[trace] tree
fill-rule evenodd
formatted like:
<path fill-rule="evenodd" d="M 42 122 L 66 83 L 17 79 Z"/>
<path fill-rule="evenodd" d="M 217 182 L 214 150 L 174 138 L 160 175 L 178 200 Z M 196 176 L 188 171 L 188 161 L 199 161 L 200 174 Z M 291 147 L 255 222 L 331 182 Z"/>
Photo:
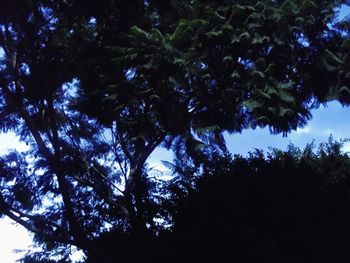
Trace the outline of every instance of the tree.
<path fill-rule="evenodd" d="M 3 51 L 0 81 L 0 126 L 3 131 L 13 130 L 30 146 L 27 153 L 12 152 L 0 159 L 1 180 L 0 211 L 35 234 L 35 240 L 46 248 L 42 256 L 59 255 L 59 260 L 68 260 L 69 246 L 75 246 L 85 251 L 90 262 L 114 262 L 116 256 L 125 261 L 137 261 L 151 251 L 151 242 L 160 229 L 154 218 L 166 219 L 169 212 L 162 208 L 162 183 L 150 177 L 146 165 L 147 158 L 158 145 L 175 151 L 175 164 L 189 174 L 199 172 L 201 165 L 212 163 L 226 151 L 222 132 L 227 131 L 233 133 L 258 126 L 269 126 L 272 132 L 287 132 L 305 124 L 310 117 L 310 109 L 335 98 L 345 105 L 349 103 L 349 22 L 332 24 L 335 8 L 345 1 L 321 1 L 316 4 L 309 0 L 265 1 L 121 1 L 105 0 L 98 3 L 76 0 L 62 1 L 42 0 L 36 1 L 5 1 L 0 8 L 0 45 Z M 112 241 L 116 244 L 117 252 L 110 245 Z"/>
<path fill-rule="evenodd" d="M 189 262 L 195 261 L 202 262 L 222 261 L 227 260 L 241 262 L 328 262 L 332 261 L 349 262 L 348 248 L 350 239 L 349 218 L 349 169 L 350 162 L 349 155 L 341 151 L 342 143 L 333 141 L 330 137 L 329 143 L 322 143 L 317 150 L 312 142 L 303 150 L 291 145 L 285 151 L 274 149 L 265 155 L 261 149 L 251 153 L 248 157 L 227 155 L 205 169 L 202 176 L 197 182 L 197 188 L 188 191 L 186 199 L 181 199 L 175 206 L 173 214 L 175 224 L 167 247 L 169 255 L 167 262 L 178 262 L 185 258 Z"/>

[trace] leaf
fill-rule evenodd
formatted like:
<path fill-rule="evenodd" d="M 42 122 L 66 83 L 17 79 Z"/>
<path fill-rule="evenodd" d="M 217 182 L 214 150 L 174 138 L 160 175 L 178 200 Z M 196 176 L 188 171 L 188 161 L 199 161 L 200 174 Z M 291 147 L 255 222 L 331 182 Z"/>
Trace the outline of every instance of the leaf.
<path fill-rule="evenodd" d="M 289 31 L 293 33 L 298 33 L 300 30 L 298 26 L 293 26 L 289 28 Z"/>
<path fill-rule="evenodd" d="M 208 72 L 207 74 L 205 74 L 202 76 L 201 77 L 202 80 L 209 79 L 211 78 L 211 76 Z"/>
<path fill-rule="evenodd" d="M 313 7 L 317 7 L 317 6 L 313 1 L 309 0 L 304 0 L 301 6 L 300 10 L 305 10 L 309 9 Z"/>
<path fill-rule="evenodd" d="M 345 62 L 342 60 L 336 55 L 328 49 L 325 49 L 325 57 L 328 63 L 329 61 L 331 64 L 335 64 L 335 65 L 339 64 L 343 64 Z"/>
<path fill-rule="evenodd" d="M 189 22 L 191 26 L 191 27 L 196 28 L 202 27 L 207 25 L 208 23 L 209 22 L 203 19 L 192 19 L 194 20 L 190 20 L 190 22 Z"/>
<path fill-rule="evenodd" d="M 170 83 L 176 86 L 178 84 L 174 77 L 170 76 L 169 77 L 168 79 Z"/>
<path fill-rule="evenodd" d="M 141 66 L 145 69 L 148 70 L 152 69 L 156 69 L 158 66 L 155 62 L 155 61 L 154 57 L 150 57 L 152 58 L 148 61 L 149 62 Z"/>
<path fill-rule="evenodd" d="M 181 19 L 178 24 L 176 28 L 174 33 L 170 36 L 170 41 L 174 42 L 172 43 L 176 45 L 177 45 L 183 42 L 183 41 L 187 41 L 193 35 L 194 31 L 204 26 L 209 23 L 205 20 L 201 19 L 187 20 L 189 19 Z"/>
<path fill-rule="evenodd" d="M 269 120 L 267 116 L 260 116 L 256 118 L 257 121 L 262 122 L 269 122 Z"/>
<path fill-rule="evenodd" d="M 262 23 L 262 20 L 263 16 L 261 12 L 252 12 L 244 22 L 244 24 L 249 24 L 250 21 L 254 21 L 256 23 L 257 21 L 261 21 Z M 258 25 L 261 26 L 261 24 Z"/>
<path fill-rule="evenodd" d="M 272 36 L 273 36 L 273 40 L 277 45 L 281 45 L 280 46 L 285 44 L 284 40 L 283 42 L 279 37 L 278 38 L 274 32 Z"/>
<path fill-rule="evenodd" d="M 247 107 L 249 111 L 253 111 L 259 108 L 262 108 L 263 106 L 263 104 L 262 103 L 258 101 L 253 99 L 249 99 L 249 100 L 243 102 L 242 104 Z"/>
<path fill-rule="evenodd" d="M 185 65 L 186 63 L 186 61 L 184 59 L 180 58 L 175 58 L 173 62 L 175 64 L 181 65 Z"/>
<path fill-rule="evenodd" d="M 228 31 L 232 31 L 233 29 L 233 28 L 230 24 L 226 23 L 222 26 L 222 29 L 220 30 L 225 31 L 225 30 Z"/>
<path fill-rule="evenodd" d="M 261 71 L 256 70 L 252 71 L 252 75 L 255 76 L 257 76 L 261 78 L 261 79 L 265 78 L 265 74 Z"/>
<path fill-rule="evenodd" d="M 294 20 L 300 24 L 303 24 L 305 21 L 306 20 L 302 17 L 298 17 Z"/>
<path fill-rule="evenodd" d="M 132 35 L 142 42 L 148 42 L 150 38 L 150 34 L 143 30 L 137 26 L 132 26 L 130 30 L 130 34 Z"/>
<path fill-rule="evenodd" d="M 160 100 L 160 96 L 153 94 L 154 95 L 150 95 L 149 98 L 151 100 Z"/>
<path fill-rule="evenodd" d="M 150 32 L 151 38 L 154 41 L 158 42 L 164 40 L 164 36 L 162 34 L 158 29 L 152 28 Z"/>
<path fill-rule="evenodd" d="M 240 78 L 240 76 L 239 72 L 235 70 L 235 71 L 232 72 L 230 76 L 233 78 Z"/>
<path fill-rule="evenodd" d="M 280 9 L 287 13 L 289 12 L 293 13 L 298 9 L 297 5 L 296 5 L 294 0 L 288 0 L 284 1 L 282 5 L 281 4 Z"/>
<path fill-rule="evenodd" d="M 210 31 L 206 33 L 206 35 L 209 39 L 214 37 L 218 37 L 218 36 L 222 35 L 223 31 L 221 30 L 216 31 L 212 30 L 214 31 Z"/>
<path fill-rule="evenodd" d="M 268 17 L 268 19 L 269 19 L 273 21 L 276 23 L 280 22 L 280 21 L 284 16 L 283 12 L 281 11 L 283 10 L 277 9 L 273 9 L 273 13 L 272 11 L 271 13 Z"/>
<path fill-rule="evenodd" d="M 270 64 L 269 64 L 265 71 L 265 73 L 272 73 L 276 67 L 276 64 L 272 63 Z"/>
<path fill-rule="evenodd" d="M 170 162 L 163 160 L 161 160 L 161 163 L 167 168 L 172 171 L 175 171 L 176 167 L 176 165 Z"/>
<path fill-rule="evenodd" d="M 103 98 L 104 101 L 112 100 L 116 100 L 118 97 L 118 95 L 116 94 L 112 94 L 110 95 L 109 95 Z M 113 86 L 117 86 L 115 85 L 111 85 L 107 87 Z"/>
<path fill-rule="evenodd" d="M 251 29 L 255 28 L 259 28 L 263 26 L 262 25 L 257 23 L 249 23 L 247 26 L 247 28 L 251 30 Z"/>
<path fill-rule="evenodd" d="M 231 44 L 236 43 L 242 42 L 240 41 L 246 39 L 248 39 L 246 40 L 250 39 L 251 36 L 250 35 L 248 32 L 244 32 L 242 33 L 238 36 L 234 35 L 233 36 L 231 39 Z"/>
<path fill-rule="evenodd" d="M 186 144 L 186 148 L 189 153 L 194 154 L 194 156 L 198 155 L 203 148 L 207 147 L 208 145 L 202 141 L 201 141 L 197 139 L 192 136 L 188 138 L 187 137 Z M 196 156 L 198 157 L 200 156 Z"/>
<path fill-rule="evenodd" d="M 235 35 L 233 35 L 231 39 L 231 44 L 238 43 L 240 42 L 240 37 Z"/>
<path fill-rule="evenodd" d="M 201 136 L 205 134 L 210 132 L 219 131 L 220 129 L 221 128 L 217 125 L 213 125 L 211 126 L 203 127 L 195 129 L 196 134 L 199 136 Z"/>
<path fill-rule="evenodd" d="M 170 40 L 171 41 L 173 45 L 180 45 L 182 42 L 187 41 L 191 34 L 193 34 L 193 30 L 194 31 L 189 20 L 183 19 L 181 19 L 178 24 L 173 34 L 171 35 Z"/>
<path fill-rule="evenodd" d="M 225 56 L 223 59 L 223 62 L 229 61 L 233 61 L 233 57 L 231 55 L 227 55 L 229 56 Z"/>
<path fill-rule="evenodd" d="M 256 3 L 258 4 L 255 5 L 255 9 L 259 11 L 259 12 L 263 12 L 264 11 L 266 7 L 264 3 L 262 2 L 264 1 L 260 1 Z"/>
<path fill-rule="evenodd" d="M 116 112 L 124 108 L 126 106 L 123 104 L 121 104 L 119 105 L 114 108 L 113 107 L 113 112 Z"/>
<path fill-rule="evenodd" d="M 244 38 L 246 39 L 250 39 L 251 36 L 250 35 L 248 32 L 243 32 L 245 33 L 240 34 L 239 38 L 240 40 Z"/>
<path fill-rule="evenodd" d="M 282 101 L 287 102 L 294 102 L 294 98 L 289 92 L 284 89 L 278 89 L 279 96 Z"/>
<path fill-rule="evenodd" d="M 268 107 L 267 111 L 273 114 L 276 114 L 276 110 L 277 111 L 276 107 Z"/>
<path fill-rule="evenodd" d="M 285 90 L 291 90 L 293 87 L 292 83 L 279 83 L 278 87 Z"/>
<path fill-rule="evenodd" d="M 279 116 L 283 117 L 286 116 L 291 116 L 293 114 L 293 110 L 289 108 L 285 108 L 281 107 L 279 110 Z"/>
<path fill-rule="evenodd" d="M 251 12 L 255 11 L 255 8 L 254 7 L 249 5 L 245 5 L 235 4 L 232 8 L 233 15 L 234 14 L 238 14 L 242 12 L 243 11 L 251 11 Z"/>
<path fill-rule="evenodd" d="M 132 53 L 134 54 L 129 54 L 127 55 L 114 58 L 111 59 L 111 62 L 117 65 L 121 65 L 129 63 L 134 60 L 138 57 L 138 53 Z"/>
<path fill-rule="evenodd" d="M 207 147 L 208 145 L 203 142 L 199 141 L 200 140 L 195 140 L 194 143 L 194 151 L 198 151 L 202 150 L 202 149 Z"/>
<path fill-rule="evenodd" d="M 257 34 L 255 34 L 253 39 L 252 40 L 252 45 L 259 44 L 263 44 L 265 41 L 269 41 L 270 39 L 269 37 L 265 36 L 262 37 Z"/>
<path fill-rule="evenodd" d="M 337 70 L 337 67 L 331 65 L 327 62 L 325 58 L 322 58 L 321 60 L 322 64 L 326 69 L 327 70 L 331 72 Z"/>
<path fill-rule="evenodd" d="M 334 13 L 330 13 L 332 14 L 329 14 L 325 16 L 324 17 L 322 21 L 322 22 L 326 24 L 326 23 L 330 23 L 334 18 Z"/>
<path fill-rule="evenodd" d="M 255 90 L 256 93 L 258 93 L 258 95 L 264 97 L 266 99 L 270 100 L 271 98 L 271 96 L 267 93 L 266 93 L 259 89 Z"/>
<path fill-rule="evenodd" d="M 346 93 L 350 94 L 350 89 L 346 86 L 342 86 L 344 87 L 341 87 L 339 91 L 342 93 L 342 92 L 346 92 Z"/>
<path fill-rule="evenodd" d="M 267 94 L 271 95 L 269 96 L 274 95 L 279 96 L 279 94 L 276 89 L 277 88 L 267 85 L 266 85 L 265 89 Z"/>

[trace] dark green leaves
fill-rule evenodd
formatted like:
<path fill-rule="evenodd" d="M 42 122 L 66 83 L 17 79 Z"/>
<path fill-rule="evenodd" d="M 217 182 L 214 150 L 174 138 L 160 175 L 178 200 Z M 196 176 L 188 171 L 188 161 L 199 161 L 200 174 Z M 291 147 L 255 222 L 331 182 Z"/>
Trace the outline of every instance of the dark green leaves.
<path fill-rule="evenodd" d="M 0 14 L 0 45 L 5 52 L 1 73 L 0 114 L 2 131 L 17 131 L 29 143 L 32 171 L 24 163 L 20 168 L 1 162 L 2 192 L 6 201 L 20 211 L 30 213 L 35 209 L 43 209 L 43 216 L 49 222 L 41 225 L 29 218 L 15 213 L 55 240 L 47 247 L 57 249 L 61 243 L 78 245 L 87 250 L 94 248 L 108 234 L 112 239 L 106 238 L 108 244 L 115 244 L 121 229 L 132 232 L 131 237 L 140 230 L 143 238 L 160 232 L 161 224 L 155 225 L 154 217 L 168 218 L 167 211 L 159 210 L 156 194 L 164 196 L 155 188 L 146 168 L 146 160 L 159 144 L 174 151 L 177 171 L 186 171 L 187 180 L 197 173 L 205 164 L 215 165 L 215 160 L 226 151 L 222 132 L 241 132 L 244 128 L 269 126 L 272 132 L 288 132 L 306 124 L 310 116 L 310 109 L 334 98 L 347 105 L 350 101 L 349 24 L 329 26 L 339 1 L 286 0 L 280 1 L 259 0 L 255 1 L 147 1 L 119 1 L 101 0 L 99 4 L 75 0 L 56 2 L 39 0 L 13 4 L 5 3 Z M 41 207 L 37 197 L 54 199 L 53 207 Z M 40 232 L 40 242 L 45 243 L 45 237 Z M 105 261 L 114 262 L 121 259 L 114 257 Z M 117 188 L 124 182 L 125 191 Z M 106 229 L 106 225 L 113 226 L 113 230 Z M 123 248 L 116 254 L 124 254 Z M 92 255 L 97 251 L 87 251 Z"/>

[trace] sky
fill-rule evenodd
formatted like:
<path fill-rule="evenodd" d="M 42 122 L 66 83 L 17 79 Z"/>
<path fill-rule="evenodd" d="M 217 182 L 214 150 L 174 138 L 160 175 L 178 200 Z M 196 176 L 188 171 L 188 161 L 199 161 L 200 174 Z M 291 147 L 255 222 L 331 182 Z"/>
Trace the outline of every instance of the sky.
<path fill-rule="evenodd" d="M 239 133 L 230 135 L 225 133 L 225 138 L 229 151 L 233 154 L 240 154 L 247 157 L 248 152 L 257 149 L 268 151 L 270 147 L 285 150 L 290 143 L 292 143 L 301 148 L 314 141 L 317 145 L 328 140 L 330 134 L 336 140 L 350 138 L 350 107 L 343 107 L 339 102 L 332 102 L 325 106 L 320 106 L 319 108 L 312 111 L 312 118 L 304 128 L 300 128 L 295 131 L 290 132 L 287 137 L 283 137 L 282 134 L 272 135 L 268 128 L 261 128 L 245 130 L 241 133 Z M 172 161 L 172 154 L 161 149 L 156 149 L 149 159 L 149 163 L 153 166 L 161 167 L 161 160 Z M 345 143 L 343 150 L 350 152 L 350 143 Z"/>
<path fill-rule="evenodd" d="M 271 135 L 267 128 L 263 129 L 258 128 L 254 130 L 246 130 L 240 134 L 226 135 L 225 137 L 228 148 L 233 154 L 240 154 L 245 155 L 256 148 L 266 150 L 270 147 L 275 147 L 281 149 L 285 149 L 290 142 L 302 148 L 307 144 L 314 140 L 317 144 L 328 140 L 331 133 L 335 140 L 350 138 L 350 108 L 345 108 L 336 102 L 332 102 L 326 107 L 321 106 L 320 108 L 312 111 L 313 118 L 309 122 L 307 126 L 292 132 L 286 137 L 279 135 Z M 17 249 L 30 249 L 31 242 L 31 238 L 28 232 L 23 228 L 15 224 L 8 219 L 0 219 L 0 263 L 13 263 L 21 256 L 13 251 Z M 20 143 L 14 134 L 10 133 L 6 134 L 0 134 L 0 155 L 11 149 L 24 150 L 26 146 Z M 156 167 L 162 171 L 161 160 L 172 160 L 172 154 L 161 149 L 157 149 L 148 160 L 151 167 Z M 340 11 L 338 20 L 350 14 L 350 6 L 344 6 Z M 350 143 L 344 144 L 344 150 L 350 152 Z"/>
<path fill-rule="evenodd" d="M 274 135 L 270 135 L 268 128 L 263 129 L 249 130 L 245 131 L 241 134 L 230 136 L 226 136 L 226 139 L 230 152 L 237 153 L 245 155 L 248 151 L 252 151 L 256 148 L 267 150 L 270 147 L 274 147 L 286 150 L 287 144 L 292 143 L 302 148 L 306 146 L 307 143 L 311 143 L 314 139 L 317 145 L 328 140 L 329 136 L 332 135 L 334 139 L 338 140 L 348 138 L 350 138 L 350 108 L 343 107 L 337 102 L 332 102 L 326 107 L 321 106 L 320 108 L 312 112 L 313 117 L 306 127 L 299 129 L 290 133 L 287 137 L 283 137 L 282 134 Z M 344 149 L 346 151 L 350 151 L 350 144 L 345 142 Z"/>

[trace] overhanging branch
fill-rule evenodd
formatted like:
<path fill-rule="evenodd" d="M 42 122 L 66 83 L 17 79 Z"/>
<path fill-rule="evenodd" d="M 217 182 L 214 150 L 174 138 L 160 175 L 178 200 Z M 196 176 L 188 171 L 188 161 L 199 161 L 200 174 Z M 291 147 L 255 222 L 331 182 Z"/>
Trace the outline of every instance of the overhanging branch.
<path fill-rule="evenodd" d="M 72 239 L 68 237 L 68 233 L 64 233 L 57 224 L 44 220 L 42 221 L 53 226 L 57 228 L 58 232 L 54 233 L 48 233 L 43 229 L 38 228 L 34 224 L 34 220 L 38 218 L 36 216 L 27 214 L 22 212 L 17 209 L 13 208 L 6 202 L 1 193 L 0 194 L 0 212 L 7 216 L 11 219 L 25 228 L 29 231 L 40 236 L 45 240 L 57 242 L 77 246 L 81 245 Z M 26 221 L 21 217 L 25 217 L 33 221 L 32 222 Z M 18 215 L 14 214 L 17 213 Z"/>

